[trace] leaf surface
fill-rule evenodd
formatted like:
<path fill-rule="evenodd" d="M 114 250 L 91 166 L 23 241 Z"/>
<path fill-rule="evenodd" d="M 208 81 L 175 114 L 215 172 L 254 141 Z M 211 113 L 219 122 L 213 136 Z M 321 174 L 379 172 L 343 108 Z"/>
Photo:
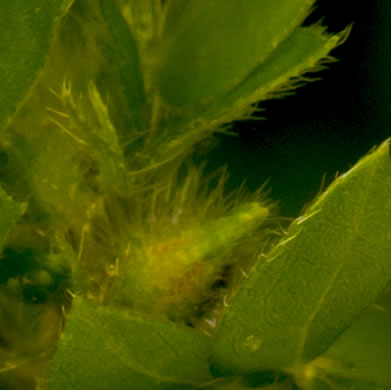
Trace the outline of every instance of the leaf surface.
<path fill-rule="evenodd" d="M 16 202 L 10 197 L 6 194 L 4 190 L 0 187 L 0 251 L 1 251 L 6 239 L 7 234 L 10 229 L 25 210 L 25 205 Z"/>
<path fill-rule="evenodd" d="M 4 128 L 15 113 L 36 80 L 40 71 L 44 66 L 55 27 L 61 17 L 71 5 L 72 0 L 15 0 L 0 2 L 0 23 L 2 36 L 0 42 L 0 129 Z"/>
<path fill-rule="evenodd" d="M 391 372 L 390 368 L 391 360 L 391 308 L 389 307 L 376 304 L 364 312 L 357 321 L 354 322 L 331 347 L 326 353 L 314 361 L 313 365 L 318 370 L 321 375 L 328 375 L 332 377 L 359 382 L 370 383 L 374 385 L 386 385 L 391 387 Z"/>
<path fill-rule="evenodd" d="M 121 14 L 120 10 L 114 1 L 110 0 L 100 0 L 101 8 L 111 36 L 111 45 L 107 48 L 111 59 L 118 66 L 121 83 L 121 87 L 127 100 L 128 108 L 131 113 L 131 117 L 132 125 L 139 129 L 141 125 L 141 112 L 142 106 L 145 102 L 143 79 L 140 66 L 139 55 L 137 45 L 132 32 Z"/>
<path fill-rule="evenodd" d="M 390 234 L 391 218 L 391 162 L 389 140 L 378 149 L 361 160 L 348 172 L 340 177 L 308 208 L 307 212 L 292 223 L 287 234 L 265 258 L 254 266 L 242 289 L 233 300 L 232 306 L 225 316 L 214 343 L 213 364 L 216 375 L 260 371 L 269 369 L 290 370 L 314 359 L 328 349 L 343 331 L 350 326 L 363 309 L 372 304 L 391 278 L 391 238 Z"/>
<path fill-rule="evenodd" d="M 279 98 L 289 93 L 302 84 L 311 80 L 311 76 L 302 76 L 307 73 L 319 71 L 322 67 L 322 62 L 330 61 L 329 53 L 345 39 L 349 29 L 332 36 L 325 33 L 324 29 L 318 26 L 297 27 L 286 40 L 281 43 L 270 56 L 247 75 L 242 81 L 215 103 L 214 111 L 224 115 L 224 121 L 236 119 L 248 111 L 251 104 L 273 98 Z"/>
<path fill-rule="evenodd" d="M 239 83 L 258 65 L 266 60 L 279 44 L 288 37 L 295 27 L 299 25 L 307 15 L 312 4 L 313 0 L 276 0 L 271 2 L 266 0 L 257 1 L 247 0 L 239 2 L 233 0 L 187 1 L 185 7 L 181 1 L 176 0 L 169 3 L 161 47 L 159 54 L 161 58 L 156 77 L 162 95 L 168 103 L 178 107 L 182 107 L 201 102 L 226 92 Z"/>
<path fill-rule="evenodd" d="M 167 123 L 167 135 L 162 136 L 162 139 L 155 139 L 158 146 L 152 155 L 156 161 L 164 161 L 184 150 L 186 150 L 201 139 L 207 136 L 224 124 L 236 120 L 247 117 L 253 112 L 255 103 L 272 98 L 281 97 L 291 93 L 297 87 L 311 80 L 312 75 L 307 76 L 308 72 L 315 72 L 323 68 L 324 62 L 330 62 L 329 53 L 344 40 L 349 29 L 332 36 L 325 34 L 324 29 L 318 26 L 310 27 L 297 27 L 292 32 L 270 55 L 265 61 L 257 65 L 239 82 L 234 85 L 217 99 L 203 104 L 201 102 L 190 109 L 179 110 Z"/>
<path fill-rule="evenodd" d="M 105 307 L 98 307 L 80 298 L 76 298 L 62 339 L 55 355 L 49 382 L 50 389 L 73 390 L 91 388 L 98 390 L 131 388 L 141 390 L 164 389 L 187 389 L 211 379 L 208 368 L 209 340 L 191 329 L 179 327 L 169 322 L 161 322 L 131 315 L 127 312 Z"/>

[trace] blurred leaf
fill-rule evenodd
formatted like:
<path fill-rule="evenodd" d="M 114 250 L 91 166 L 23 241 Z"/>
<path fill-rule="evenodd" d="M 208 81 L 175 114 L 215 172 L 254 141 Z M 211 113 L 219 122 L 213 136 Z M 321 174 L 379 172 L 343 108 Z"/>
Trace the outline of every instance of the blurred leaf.
<path fill-rule="evenodd" d="M 124 18 L 129 25 L 135 38 L 141 57 L 144 55 L 148 56 L 148 53 L 144 52 L 144 49 L 148 50 L 150 46 L 156 37 L 157 31 L 159 27 L 157 25 L 160 18 L 164 17 L 162 10 L 164 1 L 149 0 L 145 0 L 141 2 L 138 0 L 126 0 L 126 2 L 121 2 L 121 11 Z M 181 5 L 185 6 L 185 2 Z"/>
<path fill-rule="evenodd" d="M 340 389 L 341 387 L 344 389 L 348 388 L 350 390 L 391 390 L 391 386 L 377 385 L 377 384 L 358 381 L 348 380 L 341 380 L 337 382 L 331 382 L 329 387 L 331 390 Z"/>
<path fill-rule="evenodd" d="M 141 109 L 145 101 L 143 79 L 140 67 L 138 49 L 132 33 L 129 27 L 126 23 L 115 1 L 111 0 L 100 0 L 101 8 L 106 22 L 111 35 L 112 43 L 107 49 L 109 53 L 111 60 L 115 63 L 119 70 L 121 82 L 121 87 L 128 101 L 128 108 L 132 114 L 131 119 L 135 127 L 140 129 L 141 125 Z"/>
<path fill-rule="evenodd" d="M 0 186 L 0 249 L 1 251 L 5 241 L 6 237 L 10 229 L 25 210 L 25 205 L 16 202 L 4 192 L 4 191 Z"/>
<path fill-rule="evenodd" d="M 357 380 L 346 379 L 330 377 L 325 377 L 320 379 L 316 377 L 308 386 L 302 387 L 298 387 L 304 390 L 343 390 L 347 389 L 352 390 L 391 390 L 391 386 L 381 385 L 374 383 Z"/>
<path fill-rule="evenodd" d="M 238 2 L 234 0 L 187 1 L 185 6 L 181 1 L 175 0 L 169 3 L 160 53 L 162 58 L 156 78 L 163 98 L 170 104 L 181 107 L 198 103 L 225 93 L 239 83 L 257 66 L 265 61 L 282 41 L 286 39 L 308 14 L 314 0 L 290 0 L 258 1 L 246 0 Z"/>
<path fill-rule="evenodd" d="M 209 383 L 202 386 L 201 388 L 207 390 L 248 390 L 252 389 L 273 390 L 293 390 L 296 388 L 294 384 L 291 379 L 285 377 L 281 379 L 276 376 L 273 381 L 269 382 L 268 381 L 264 382 L 260 381 L 261 382 L 254 381 L 253 378 L 239 377 L 233 377 L 219 378 L 214 380 Z M 258 376 L 262 376 L 262 373 L 259 373 Z"/>
<path fill-rule="evenodd" d="M 60 18 L 71 5 L 72 0 L 32 0 L 28 1 L 22 0 L 0 1 L 0 22 L 1 30 L 0 51 L 1 55 L 0 64 L 0 129 L 7 125 L 19 107 L 38 76 L 39 72 L 44 66 L 55 27 Z"/>
<path fill-rule="evenodd" d="M 360 319 L 353 324 L 324 355 L 314 361 L 312 365 L 323 374 L 327 374 L 331 376 L 373 383 L 379 385 L 387 385 L 391 387 L 391 312 L 385 310 L 377 306 L 375 306 L 363 314 Z"/>
<path fill-rule="evenodd" d="M 77 297 L 73 303 L 73 309 L 67 322 L 66 329 L 55 356 L 49 381 L 50 389 L 73 390 L 91 388 L 98 390 L 133 388 L 138 390 L 161 389 L 187 389 L 211 379 L 208 368 L 209 340 L 191 329 L 179 327 L 169 322 L 161 322 L 131 315 L 127 312 L 105 307 L 98 307 Z"/>
<path fill-rule="evenodd" d="M 376 299 L 391 278 L 391 238 L 390 234 L 391 212 L 391 163 L 389 140 L 359 162 L 347 173 L 339 177 L 308 209 L 304 215 L 293 222 L 287 234 L 264 260 L 255 265 L 224 318 L 214 344 L 213 362 L 216 375 L 248 372 L 271 369 L 294 371 L 295 367 L 309 362 L 327 350 L 344 330 L 349 327 L 358 315 Z"/>

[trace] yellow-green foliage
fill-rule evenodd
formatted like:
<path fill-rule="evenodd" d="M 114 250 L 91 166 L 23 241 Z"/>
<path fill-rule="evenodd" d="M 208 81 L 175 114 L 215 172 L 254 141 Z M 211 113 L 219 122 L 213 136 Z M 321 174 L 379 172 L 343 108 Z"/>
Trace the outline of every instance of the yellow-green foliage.
<path fill-rule="evenodd" d="M 273 247 L 277 229 L 273 202 L 267 200 L 262 188 L 251 194 L 242 187 L 228 194 L 224 188 L 228 175 L 224 168 L 208 176 L 204 165 L 192 162 L 194 148 L 209 140 L 214 132 L 226 132 L 232 120 L 249 118 L 257 101 L 283 96 L 309 80 L 304 74 L 318 70 L 332 60 L 328 53 L 345 39 L 349 30 L 330 36 L 321 25 L 301 27 L 314 1 L 196 0 L 77 0 L 57 2 L 55 8 L 45 8 L 56 22 L 47 24 L 41 47 L 34 55 L 45 55 L 46 60 L 35 61 L 30 72 L 0 119 L 9 126 L 0 129 L 0 210 L 3 218 L 0 224 L 0 266 L 7 271 L 0 277 L 0 373 L 6 373 L 7 383 L 17 383 L 17 371 L 25 389 L 37 385 L 31 376 L 42 376 L 45 364 L 52 356 L 75 297 L 74 316 L 70 315 L 68 334 L 60 341 L 52 382 L 61 387 L 69 375 L 60 374 L 62 361 L 79 366 L 78 375 L 86 370 L 83 348 L 73 348 L 72 336 L 94 349 L 103 337 L 100 359 L 81 383 L 93 383 L 108 359 L 146 389 L 186 388 L 190 383 L 208 388 L 248 388 L 252 383 L 267 383 L 281 375 L 257 370 L 285 370 L 279 385 L 284 386 L 288 374 L 303 388 L 312 382 L 312 371 L 327 369 L 318 365 L 330 358 L 289 370 L 297 340 L 290 341 L 291 355 L 286 356 L 284 343 L 269 343 L 267 352 L 262 352 L 262 336 L 253 329 L 265 312 L 256 302 L 268 299 L 274 279 L 263 276 L 254 283 L 254 269 L 269 269 L 287 295 L 296 290 L 276 272 L 265 252 L 288 248 L 295 243 L 295 234 Z M 208 363 L 215 363 L 215 373 L 256 374 L 254 378 L 212 380 Z M 142 336 L 156 338 L 159 356 L 154 364 L 154 344 L 140 351 Z M 22 11 L 39 24 L 41 7 Z M 130 324 L 135 328 L 131 337 L 117 335 Z M 105 320 L 98 332 L 92 319 Z M 78 358 L 76 363 L 69 363 L 69 350 Z M 284 306 L 279 295 L 270 305 Z M 271 333 L 269 317 L 261 325 Z M 299 283 L 307 284 L 308 275 L 300 275 Z M 197 378 L 197 364 L 203 369 L 202 377 Z M 171 366 L 165 354 L 177 363 Z M 302 289 L 306 303 L 308 289 Z M 209 344 L 217 333 L 213 349 Z M 0 88 L 9 86 L 0 79 Z M 234 344 L 240 334 L 240 347 Z M 302 311 L 294 319 L 303 319 Z M 175 341 L 164 340 L 167 334 Z M 300 268 L 300 258 L 294 265 Z"/>
<path fill-rule="evenodd" d="M 127 115 L 123 103 L 128 92 L 124 89 L 114 90 L 110 85 L 121 85 L 122 63 L 108 63 L 122 53 L 121 33 L 131 33 L 115 4 L 102 3 L 102 14 L 97 3 L 78 1 L 63 21 L 61 30 L 53 44 L 43 78 L 11 126 L 7 151 L 18 148 L 18 139 L 22 138 L 30 155 L 25 174 L 28 178 L 24 196 L 34 200 L 30 208 L 38 207 L 50 221 L 50 233 L 41 227 L 42 234 L 50 236 L 52 250 L 59 251 L 69 247 L 73 252 L 69 267 L 82 273 L 83 277 L 75 276 L 74 291 L 106 304 L 125 304 L 132 308 L 187 323 L 195 323 L 229 290 L 226 285 L 233 272 L 232 264 L 239 263 L 245 268 L 254 258 L 249 249 L 252 243 L 251 235 L 269 214 L 260 192 L 248 197 L 241 193 L 226 195 L 223 188 L 226 174 L 222 170 L 213 190 L 213 180 L 203 179 L 201 168 L 181 166 L 184 156 L 190 152 L 175 134 L 169 135 L 166 125 L 168 114 L 160 104 L 159 96 L 148 80 L 154 67 L 141 54 L 141 63 L 145 63 L 145 92 L 144 115 L 141 128 L 126 121 Z M 167 146 L 179 151 L 182 157 L 176 159 L 176 152 L 165 161 L 157 162 L 158 155 Z M 104 18 L 111 14 L 120 24 L 106 27 Z M 204 137 L 204 130 L 195 128 L 195 137 L 189 145 Z M 139 48 L 142 54 L 150 45 L 144 41 Z M 129 5 L 124 5 L 123 14 L 129 19 Z M 230 210 L 247 201 L 245 209 Z M 124 45 L 135 44 L 130 34 Z M 128 52 L 123 61 L 135 61 Z M 220 281 L 224 288 L 212 287 Z"/>

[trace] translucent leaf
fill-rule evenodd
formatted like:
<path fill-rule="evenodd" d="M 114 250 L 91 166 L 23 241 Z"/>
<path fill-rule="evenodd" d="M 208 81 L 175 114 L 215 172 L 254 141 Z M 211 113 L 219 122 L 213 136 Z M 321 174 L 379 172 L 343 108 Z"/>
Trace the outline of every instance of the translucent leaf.
<path fill-rule="evenodd" d="M 287 234 L 269 254 L 253 268 L 242 289 L 233 300 L 232 306 L 225 316 L 214 344 L 213 362 L 216 374 L 236 372 L 242 373 L 260 370 L 275 369 L 294 371 L 296 367 L 310 361 L 326 351 L 363 310 L 375 300 L 391 278 L 391 238 L 390 234 L 391 212 L 391 163 L 389 141 L 360 161 L 348 172 L 337 179 L 308 209 L 304 215 L 293 222 Z"/>
<path fill-rule="evenodd" d="M 80 298 L 76 298 L 61 341 L 55 355 L 49 382 L 49 390 L 73 390 L 91 388 L 96 390 L 123 389 L 151 390 L 156 389 L 187 389 L 211 379 L 208 368 L 209 340 L 191 329 L 179 327 L 169 322 L 161 322 L 131 315 L 127 312 L 105 307 L 98 307 Z"/>
<path fill-rule="evenodd" d="M 0 2 L 0 22 L 1 30 L 0 51 L 1 55 L 0 64 L 0 129 L 6 125 L 14 114 L 37 78 L 39 71 L 44 67 L 55 25 L 71 4 L 73 0 L 53 0 L 49 1 L 37 0 L 26 1 L 22 0 L 14 0 L 9 2 L 5 1 Z"/>
<path fill-rule="evenodd" d="M 300 24 L 308 13 L 313 1 L 309 0 L 242 1 L 230 0 L 196 1 L 181 2 L 176 0 L 169 4 L 160 54 L 162 59 L 158 67 L 157 79 L 162 96 L 170 104 L 181 107 L 197 103 L 226 92 L 244 79 L 246 75 L 258 65 L 266 60 L 279 44 L 288 37 L 295 27 Z"/>

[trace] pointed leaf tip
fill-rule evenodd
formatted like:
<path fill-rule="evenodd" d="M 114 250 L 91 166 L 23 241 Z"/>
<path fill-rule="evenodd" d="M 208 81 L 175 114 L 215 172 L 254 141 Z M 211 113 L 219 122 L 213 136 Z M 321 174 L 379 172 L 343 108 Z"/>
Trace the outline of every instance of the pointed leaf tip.
<path fill-rule="evenodd" d="M 267 259 L 253 268 L 242 289 L 234 299 L 231 307 L 225 316 L 214 344 L 213 363 L 220 368 L 220 373 L 243 373 L 271 369 L 286 369 L 312 360 L 329 348 L 343 331 L 350 326 L 361 311 L 373 302 L 391 279 L 391 239 L 389 227 L 391 223 L 391 176 L 390 143 L 388 139 L 377 149 L 360 160 L 351 170 L 337 178 L 323 194 L 310 206 L 305 214 L 293 222 L 287 234 L 268 255 Z"/>

